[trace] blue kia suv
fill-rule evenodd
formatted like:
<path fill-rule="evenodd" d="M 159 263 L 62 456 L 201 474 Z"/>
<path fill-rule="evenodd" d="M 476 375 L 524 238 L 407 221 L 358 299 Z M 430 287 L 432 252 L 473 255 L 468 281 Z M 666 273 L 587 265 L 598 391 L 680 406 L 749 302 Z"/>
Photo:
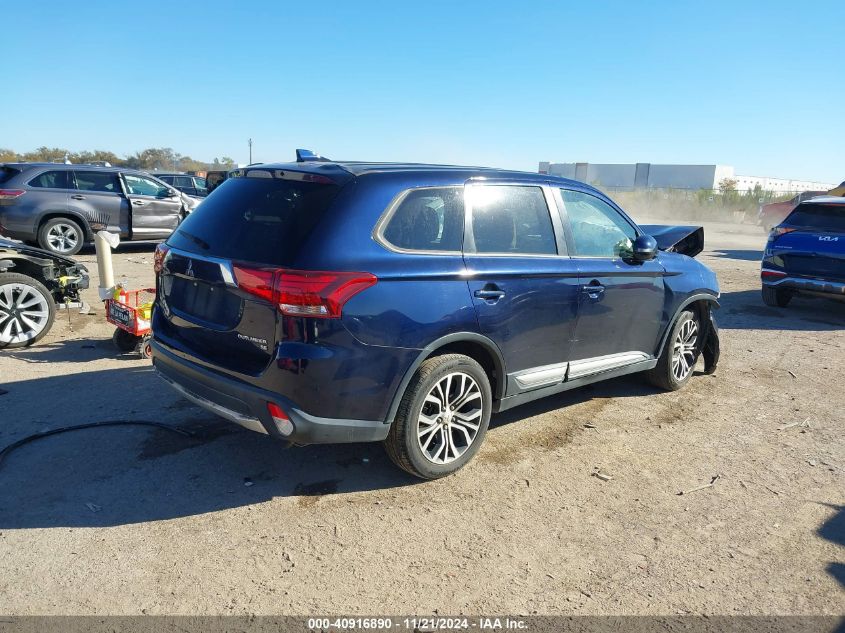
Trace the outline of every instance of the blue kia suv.
<path fill-rule="evenodd" d="M 799 204 L 780 225 L 772 229 L 764 253 L 761 267 L 762 297 L 765 304 L 784 308 L 796 294 L 845 300 L 845 198 L 834 196 L 821 196 Z"/>
<path fill-rule="evenodd" d="M 692 257 L 704 247 L 701 227 L 639 227 L 604 194 L 585 184 L 546 175 L 470 167 L 329 161 L 300 150 L 297 162 L 251 166 L 237 170 L 156 250 L 157 296 L 153 318 L 153 364 L 159 375 L 185 398 L 244 427 L 296 444 L 383 441 L 391 460 L 410 473 L 430 480 L 453 472 L 473 458 L 485 436 L 491 413 L 599 380 L 641 371 L 663 389 L 677 390 L 690 379 L 699 356 L 704 356 L 704 372 L 713 372 L 719 355 L 718 332 L 711 313 L 720 296 L 715 274 Z"/>

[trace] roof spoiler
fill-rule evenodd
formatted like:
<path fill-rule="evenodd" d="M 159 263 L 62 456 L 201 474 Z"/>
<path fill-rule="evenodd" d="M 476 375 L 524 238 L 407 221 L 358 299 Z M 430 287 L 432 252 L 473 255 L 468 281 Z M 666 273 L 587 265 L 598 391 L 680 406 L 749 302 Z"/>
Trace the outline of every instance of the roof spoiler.
<path fill-rule="evenodd" d="M 331 162 L 330 159 L 321 156 L 310 150 L 304 149 L 296 149 L 296 162 Z"/>

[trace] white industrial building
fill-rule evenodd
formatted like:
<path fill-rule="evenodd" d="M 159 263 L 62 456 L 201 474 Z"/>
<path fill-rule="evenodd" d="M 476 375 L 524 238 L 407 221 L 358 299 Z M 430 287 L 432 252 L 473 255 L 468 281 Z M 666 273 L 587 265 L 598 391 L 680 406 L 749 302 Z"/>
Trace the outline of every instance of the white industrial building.
<path fill-rule="evenodd" d="M 722 181 L 727 179 L 736 181 L 736 189 L 740 191 L 754 190 L 758 183 L 763 191 L 777 192 L 825 191 L 837 186 L 832 183 L 765 177 L 736 175 L 733 166 L 717 165 L 674 165 L 642 163 L 627 164 L 557 163 L 539 162 L 539 172 L 567 178 L 606 188 L 619 189 L 634 189 L 649 188 L 695 190 L 703 189 L 716 191 Z"/>

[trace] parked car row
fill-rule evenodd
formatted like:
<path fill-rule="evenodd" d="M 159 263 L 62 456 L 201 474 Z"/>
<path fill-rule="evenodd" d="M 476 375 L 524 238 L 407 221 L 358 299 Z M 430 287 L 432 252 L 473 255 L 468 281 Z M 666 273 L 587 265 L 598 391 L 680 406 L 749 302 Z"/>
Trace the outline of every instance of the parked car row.
<path fill-rule="evenodd" d="M 101 229 L 116 233 L 124 240 L 165 239 L 198 204 L 197 200 L 145 172 L 123 168 L 43 163 L 0 163 L 0 234 L 39 246 L 55 254 L 74 255 Z"/>

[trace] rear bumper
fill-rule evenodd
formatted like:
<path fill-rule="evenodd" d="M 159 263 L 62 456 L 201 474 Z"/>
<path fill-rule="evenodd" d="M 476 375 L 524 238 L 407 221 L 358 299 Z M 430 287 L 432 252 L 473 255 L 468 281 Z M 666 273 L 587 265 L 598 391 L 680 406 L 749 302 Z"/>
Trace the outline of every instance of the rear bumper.
<path fill-rule="evenodd" d="M 775 280 L 762 282 L 764 286 L 817 294 L 831 295 L 845 299 L 845 282 L 796 277 L 786 277 Z"/>
<path fill-rule="evenodd" d="M 379 421 L 315 417 L 298 409 L 294 403 L 276 394 L 216 373 L 173 354 L 154 339 L 152 343 L 154 368 L 159 376 L 186 399 L 217 415 L 255 432 L 263 433 L 297 444 L 339 443 L 381 441 L 387 437 L 389 425 Z M 267 402 L 276 403 L 288 414 L 294 430 L 287 435 L 274 422 L 267 409 Z"/>

